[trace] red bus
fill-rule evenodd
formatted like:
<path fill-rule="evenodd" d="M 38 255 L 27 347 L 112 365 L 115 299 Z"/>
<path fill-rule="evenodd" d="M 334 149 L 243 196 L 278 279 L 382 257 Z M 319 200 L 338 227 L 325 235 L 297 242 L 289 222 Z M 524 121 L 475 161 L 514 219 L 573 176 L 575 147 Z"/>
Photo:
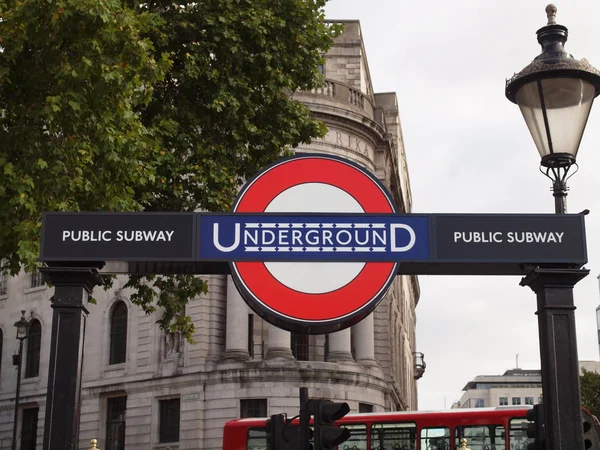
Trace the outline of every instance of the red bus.
<path fill-rule="evenodd" d="M 442 411 L 422 412 L 417 411 L 358 414 L 348 414 L 335 424 L 351 429 L 351 437 L 339 446 L 338 450 L 459 450 L 461 438 L 466 439 L 467 447 L 473 450 L 526 450 L 528 440 L 526 432 L 528 422 L 525 416 L 530 407 L 499 407 L 493 408 L 454 409 Z M 250 418 L 230 421 L 224 426 L 223 450 L 266 450 L 266 418 Z M 584 409 L 583 417 L 587 449 L 600 450 L 600 425 L 597 419 Z M 296 427 L 300 424 L 296 418 L 289 426 Z"/>

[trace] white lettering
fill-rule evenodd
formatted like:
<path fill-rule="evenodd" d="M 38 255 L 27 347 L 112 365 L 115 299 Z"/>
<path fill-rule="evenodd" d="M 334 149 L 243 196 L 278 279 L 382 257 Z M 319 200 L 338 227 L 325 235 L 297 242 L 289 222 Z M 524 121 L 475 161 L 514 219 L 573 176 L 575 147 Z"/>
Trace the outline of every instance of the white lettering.
<path fill-rule="evenodd" d="M 244 245 L 248 245 L 250 242 L 254 245 L 258 245 L 258 229 L 254 229 L 250 230 L 246 229 L 244 231 Z"/>
<path fill-rule="evenodd" d="M 262 245 L 269 245 L 275 242 L 276 237 L 274 232 L 270 230 L 261 229 L 262 241 Z M 270 239 L 271 240 L 267 240 L 267 235 Z"/>
<path fill-rule="evenodd" d="M 379 234 L 378 230 L 373 229 L 373 245 L 377 245 L 376 241 L 379 241 L 381 245 L 386 245 L 386 240 L 387 242 L 386 235 L 386 231 L 384 230 L 382 231 L 382 235 Z"/>
<path fill-rule="evenodd" d="M 345 230 L 340 230 L 336 235 L 336 240 L 339 245 L 347 245 L 352 239 L 352 237 L 349 231 Z M 341 236 L 343 232 L 346 236 L 347 234 L 347 239 L 345 242 L 341 240 Z"/>
<path fill-rule="evenodd" d="M 285 246 L 286 246 L 290 245 L 288 239 L 288 234 L 289 230 L 279 230 L 279 244 Z"/>
<path fill-rule="evenodd" d="M 150 241 L 154 241 L 157 233 L 156 231 L 143 231 L 143 237 L 145 241 L 152 240 Z"/>
<path fill-rule="evenodd" d="M 416 240 L 416 235 L 413 229 L 409 226 L 405 224 L 390 224 L 391 240 L 391 251 L 402 252 L 408 251 L 414 247 Z M 405 229 L 409 234 L 409 242 L 404 246 L 400 247 L 396 246 L 396 236 L 395 231 L 399 229 Z"/>
<path fill-rule="evenodd" d="M 240 240 L 240 224 L 238 223 L 235 224 L 234 241 L 232 245 L 228 246 L 224 246 L 220 244 L 219 239 L 219 224 L 214 222 L 213 227 L 213 245 L 219 250 L 223 252 L 230 252 L 234 250 L 239 246 Z M 266 231 L 265 229 L 261 231 Z"/>
<path fill-rule="evenodd" d="M 356 229 L 354 230 L 355 234 L 355 239 L 358 245 L 365 245 L 368 243 L 369 239 L 369 235 L 368 230 L 364 229 L 365 230 Z M 362 230 L 364 233 L 364 240 L 361 240 L 359 235 Z"/>
<path fill-rule="evenodd" d="M 316 230 L 311 230 L 306 233 L 306 242 L 311 245 L 318 245 L 319 241 L 318 236 L 318 231 Z"/>
<path fill-rule="evenodd" d="M 302 245 L 302 243 L 301 238 L 302 234 L 301 230 L 292 230 L 292 245 Z"/>

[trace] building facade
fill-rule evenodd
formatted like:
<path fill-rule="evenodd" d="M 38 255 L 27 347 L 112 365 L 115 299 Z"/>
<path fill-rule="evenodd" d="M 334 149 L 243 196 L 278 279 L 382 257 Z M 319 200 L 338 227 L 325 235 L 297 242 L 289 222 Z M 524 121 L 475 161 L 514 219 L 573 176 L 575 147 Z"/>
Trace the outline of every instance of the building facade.
<path fill-rule="evenodd" d="M 519 368 L 508 370 L 502 375 L 479 375 L 467 383 L 463 388 L 464 393 L 460 400 L 453 404 L 451 408 L 465 408 L 534 405 L 542 402 L 542 379 L 540 370 L 524 370 Z M 582 376 L 584 371 L 600 373 L 600 363 L 596 361 L 579 361 L 579 372 Z"/>
<path fill-rule="evenodd" d="M 512 369 L 507 371 L 502 375 L 481 375 L 477 376 L 463 387 L 464 394 L 459 401 L 453 404 L 452 408 L 499 407 L 497 406 L 504 406 L 533 405 L 542 402 L 542 393 L 541 370 L 534 370 Z"/>
<path fill-rule="evenodd" d="M 309 336 L 286 332 L 260 319 L 245 304 L 228 276 L 206 276 L 210 292 L 188 303 L 186 311 L 195 323 L 194 345 L 184 340 L 178 333 L 163 333 L 156 323 L 162 311 L 147 315 L 131 303 L 125 277 L 118 277 L 111 290 L 94 289 L 95 304 L 90 304 L 86 331 L 79 448 L 88 448 L 90 440 L 95 437 L 101 450 L 122 449 L 220 449 L 224 422 L 239 417 L 264 417 L 276 413 L 299 414 L 298 387 L 307 386 L 311 396 L 347 401 L 353 412 L 417 409 L 416 380 L 423 375 L 425 364 L 415 345 L 416 309 L 420 293 L 416 276 L 398 276 L 379 307 L 368 317 L 351 328 L 324 336 Z M 344 33 L 338 37 L 322 68 L 326 81 L 323 88 L 295 94 L 330 128 L 326 136 L 296 150 L 341 155 L 372 171 L 390 189 L 401 212 L 411 212 L 412 201 L 396 96 L 392 93 L 375 94 L 372 85 L 359 22 L 347 21 Z M 23 312 L 30 325 L 23 352 L 20 402 L 17 425 L 17 449 L 41 449 L 43 434 L 52 320 L 51 292 L 37 273 L 22 273 L 14 277 L 0 276 L 0 450 L 11 446 L 17 377 L 11 356 L 18 352 L 15 324 Z"/>

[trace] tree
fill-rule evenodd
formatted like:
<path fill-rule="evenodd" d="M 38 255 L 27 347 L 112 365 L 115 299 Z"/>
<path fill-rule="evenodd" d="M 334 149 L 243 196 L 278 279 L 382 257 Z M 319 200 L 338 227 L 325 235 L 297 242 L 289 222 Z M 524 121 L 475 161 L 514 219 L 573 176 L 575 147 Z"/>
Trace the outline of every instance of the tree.
<path fill-rule="evenodd" d="M 583 369 L 583 373 L 580 377 L 580 389 L 582 406 L 588 410 L 589 412 L 597 417 L 600 417 L 600 374 Z"/>
<path fill-rule="evenodd" d="M 310 89 L 323 82 L 317 67 L 339 29 L 324 23 L 322 9 L 327 0 L 247 0 L 159 1 L 75 0 L 0 0 L 0 106 L 0 257 L 7 259 L 4 270 L 16 274 L 21 264 L 30 269 L 37 265 L 42 211 L 166 211 L 227 211 L 241 183 L 290 148 L 324 134 L 325 126 L 312 118 L 309 109 L 290 98 L 293 91 Z M 161 327 L 183 330 L 189 339 L 194 327 L 182 312 L 187 301 L 206 291 L 206 283 L 196 276 L 152 276 L 147 278 L 131 277 L 128 285 L 138 289 L 132 299 L 148 313 L 160 306 L 164 312 Z"/>

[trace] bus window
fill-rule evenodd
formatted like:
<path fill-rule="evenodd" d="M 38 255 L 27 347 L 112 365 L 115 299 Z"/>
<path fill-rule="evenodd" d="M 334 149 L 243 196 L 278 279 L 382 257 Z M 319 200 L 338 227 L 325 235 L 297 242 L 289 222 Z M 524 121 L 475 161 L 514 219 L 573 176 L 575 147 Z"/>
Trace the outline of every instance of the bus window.
<path fill-rule="evenodd" d="M 446 427 L 438 427 L 436 428 L 425 428 L 421 429 L 420 440 L 421 444 L 420 449 L 423 450 L 450 450 L 450 429 Z"/>
<path fill-rule="evenodd" d="M 351 433 L 350 438 L 339 446 L 337 450 L 367 450 L 367 430 L 366 425 L 362 424 L 344 424 L 343 427 L 348 429 Z"/>
<path fill-rule="evenodd" d="M 524 418 L 514 418 L 510 420 L 509 429 L 510 427 L 509 436 L 509 449 L 526 449 L 527 447 L 528 440 L 526 432 L 528 424 L 528 420 Z"/>
<path fill-rule="evenodd" d="M 416 442 L 417 428 L 415 422 L 407 423 L 373 423 L 371 430 L 371 450 L 416 450 Z"/>
<path fill-rule="evenodd" d="M 249 429 L 248 431 L 247 446 L 247 450 L 266 450 L 267 446 L 266 437 L 266 429 Z"/>
<path fill-rule="evenodd" d="M 473 450 L 503 450 L 506 448 L 505 439 L 505 430 L 503 425 L 481 425 L 479 426 L 457 426 L 455 429 L 455 448 L 460 448 L 460 439 L 465 438 L 467 442 L 467 447 Z"/>

